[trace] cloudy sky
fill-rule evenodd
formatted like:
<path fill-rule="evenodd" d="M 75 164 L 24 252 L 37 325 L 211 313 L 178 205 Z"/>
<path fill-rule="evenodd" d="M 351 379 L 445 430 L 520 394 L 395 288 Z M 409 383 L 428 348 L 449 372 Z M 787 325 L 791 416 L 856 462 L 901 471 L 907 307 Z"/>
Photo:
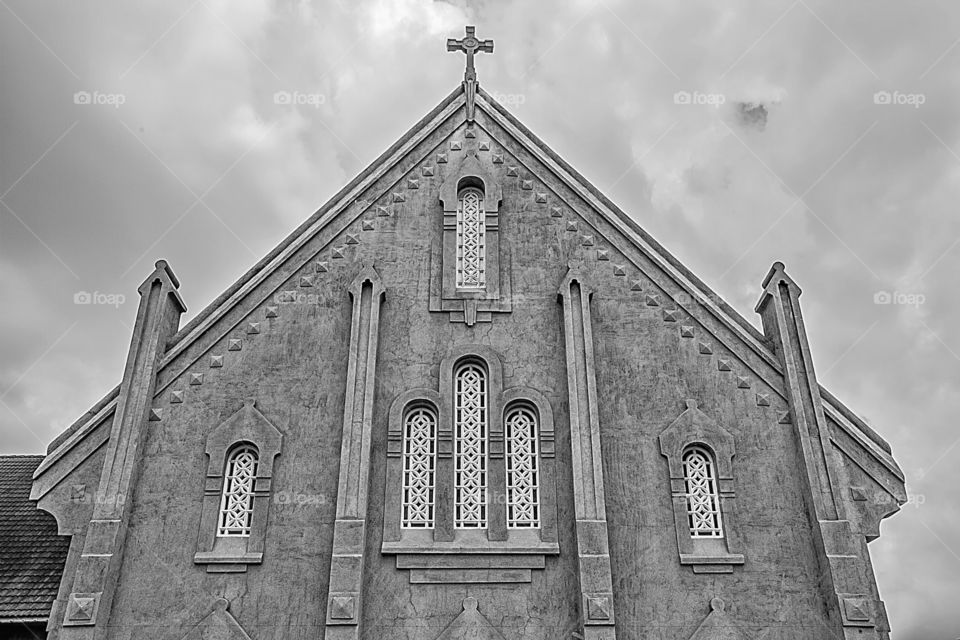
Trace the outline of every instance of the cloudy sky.
<path fill-rule="evenodd" d="M 444 40 L 470 23 L 496 42 L 496 54 L 477 58 L 481 84 L 753 322 L 762 277 L 774 260 L 782 260 L 799 285 L 820 380 L 889 440 L 910 484 L 911 503 L 882 526 L 883 537 L 870 546 L 897 640 L 960 636 L 960 498 L 960 335 L 960 297 L 956 292 L 960 258 L 960 4 L 946 0 L 653 2 L 649 0 L 538 2 L 445 3 L 416 0 L 331 2 L 190 0 L 157 2 L 0 0 L 0 300 L 0 452 L 41 452 L 52 438 L 119 381 L 136 309 L 136 288 L 161 256 L 175 267 L 191 317 L 451 91 L 462 76 L 463 56 L 445 53 Z M 74 304 L 80 292 L 97 293 L 94 304 Z M 301 104 L 277 104 L 276 92 L 286 92 Z"/>

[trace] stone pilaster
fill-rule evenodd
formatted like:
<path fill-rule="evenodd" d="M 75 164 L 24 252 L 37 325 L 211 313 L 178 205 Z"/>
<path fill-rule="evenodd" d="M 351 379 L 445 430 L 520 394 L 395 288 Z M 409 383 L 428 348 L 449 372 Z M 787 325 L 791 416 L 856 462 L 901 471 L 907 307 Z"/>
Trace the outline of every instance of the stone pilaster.
<path fill-rule="evenodd" d="M 361 613 L 366 514 L 367 510 L 372 418 L 380 307 L 386 293 L 378 274 L 373 267 L 365 267 L 349 288 L 353 306 L 349 348 L 336 516 L 328 593 L 325 636 L 326 640 L 355 639 L 360 636 L 359 624 Z"/>
<path fill-rule="evenodd" d="M 776 261 L 763 282 L 764 291 L 756 308 L 762 319 L 765 336 L 773 347 L 783 369 L 785 389 L 800 457 L 798 474 L 804 481 L 806 505 L 811 524 L 821 573 L 820 585 L 836 633 L 842 632 L 845 639 L 884 639 L 888 637 L 884 607 L 876 594 L 866 558 L 865 542 L 858 545 L 846 515 L 835 472 L 838 464 L 834 456 L 799 301 L 801 290 L 786 273 L 782 263 Z"/>
<path fill-rule="evenodd" d="M 558 292 L 563 308 L 573 474 L 579 583 L 581 598 L 581 618 L 584 625 L 583 634 L 584 640 L 613 640 L 615 636 L 611 565 L 609 554 L 595 370 L 590 308 L 591 292 L 576 268 L 572 266 L 562 281 Z"/>
<path fill-rule="evenodd" d="M 132 495 L 139 475 L 142 441 L 155 388 L 157 368 L 169 340 L 178 329 L 180 316 L 186 309 L 178 292 L 179 282 L 166 262 L 161 260 L 156 263 L 155 271 L 139 286 L 140 302 L 121 384 L 93 512 L 73 579 L 73 586 L 67 602 L 60 639 L 65 640 L 99 640 L 107 637 L 108 625 L 123 554 Z"/>

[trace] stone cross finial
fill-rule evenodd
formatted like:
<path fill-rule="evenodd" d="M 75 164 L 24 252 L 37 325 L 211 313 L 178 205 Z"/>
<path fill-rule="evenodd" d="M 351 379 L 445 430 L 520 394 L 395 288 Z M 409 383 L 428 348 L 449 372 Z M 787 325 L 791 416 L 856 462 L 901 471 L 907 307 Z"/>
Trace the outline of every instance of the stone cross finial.
<path fill-rule="evenodd" d="M 475 26 L 465 26 L 465 37 L 459 40 L 452 38 L 447 39 L 447 51 L 463 51 L 466 55 L 466 67 L 464 79 L 465 82 L 476 82 L 476 73 L 474 63 L 474 55 L 478 52 L 483 52 L 492 53 L 494 49 L 494 43 L 492 39 L 480 40 L 475 36 Z"/>
<path fill-rule="evenodd" d="M 452 38 L 447 39 L 447 51 L 463 51 L 466 55 L 466 68 L 463 82 L 466 95 L 467 120 L 472 122 L 474 114 L 474 104 L 477 82 L 477 77 L 474 62 L 474 54 L 480 52 L 492 53 L 494 49 L 493 40 L 489 39 L 481 40 L 475 37 L 475 26 L 465 26 L 465 38 L 459 40 Z"/>

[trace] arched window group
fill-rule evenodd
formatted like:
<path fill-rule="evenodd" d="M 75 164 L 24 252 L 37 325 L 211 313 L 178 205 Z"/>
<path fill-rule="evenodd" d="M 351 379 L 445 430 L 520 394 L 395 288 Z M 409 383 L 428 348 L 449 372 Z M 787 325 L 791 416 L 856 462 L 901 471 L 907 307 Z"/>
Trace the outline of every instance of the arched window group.
<path fill-rule="evenodd" d="M 453 521 L 455 529 L 483 529 L 489 526 L 488 495 L 490 487 L 490 417 L 491 405 L 489 376 L 483 362 L 465 358 L 454 366 L 452 381 L 452 405 L 453 475 L 452 479 Z M 541 505 L 538 412 L 532 403 L 511 402 L 504 412 L 506 524 L 509 529 L 538 528 L 541 524 Z M 426 402 L 409 403 L 403 415 L 402 450 L 403 488 L 400 512 L 402 529 L 433 528 L 436 513 L 437 483 L 444 480 L 437 478 L 437 452 L 438 422 L 436 409 Z"/>

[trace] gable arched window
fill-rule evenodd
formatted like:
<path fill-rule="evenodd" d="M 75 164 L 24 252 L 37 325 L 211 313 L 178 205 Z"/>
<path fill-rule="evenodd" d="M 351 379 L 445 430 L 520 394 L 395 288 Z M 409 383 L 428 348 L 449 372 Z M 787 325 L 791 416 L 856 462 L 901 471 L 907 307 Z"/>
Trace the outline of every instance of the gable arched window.
<path fill-rule="evenodd" d="M 401 527 L 406 528 L 433 528 L 435 496 L 437 412 L 433 407 L 427 404 L 419 404 L 409 407 L 404 418 L 403 437 L 403 487 L 401 517 Z"/>
<path fill-rule="evenodd" d="M 236 448 L 230 455 L 227 461 L 224 475 L 217 535 L 221 537 L 250 537 L 253 508 L 254 486 L 259 458 L 256 448 L 247 443 Z"/>
<path fill-rule="evenodd" d="M 538 453 L 538 419 L 534 409 L 524 404 L 515 404 L 507 408 L 505 424 L 506 440 L 507 528 L 535 528 L 540 526 L 540 473 Z"/>
<path fill-rule="evenodd" d="M 454 486 L 455 528 L 485 528 L 487 524 L 487 464 L 488 399 L 486 370 L 477 362 L 469 360 L 458 365 L 454 375 L 454 403 L 455 479 Z"/>
<path fill-rule="evenodd" d="M 484 193 L 478 188 L 471 186 L 460 190 L 458 197 L 456 224 L 456 288 L 461 289 L 484 289 L 486 285 L 486 238 L 484 202 Z"/>
<path fill-rule="evenodd" d="M 704 447 L 695 445 L 688 448 L 682 456 L 683 473 L 687 507 L 687 517 L 691 538 L 723 538 L 720 504 L 715 465 L 712 454 Z"/>

